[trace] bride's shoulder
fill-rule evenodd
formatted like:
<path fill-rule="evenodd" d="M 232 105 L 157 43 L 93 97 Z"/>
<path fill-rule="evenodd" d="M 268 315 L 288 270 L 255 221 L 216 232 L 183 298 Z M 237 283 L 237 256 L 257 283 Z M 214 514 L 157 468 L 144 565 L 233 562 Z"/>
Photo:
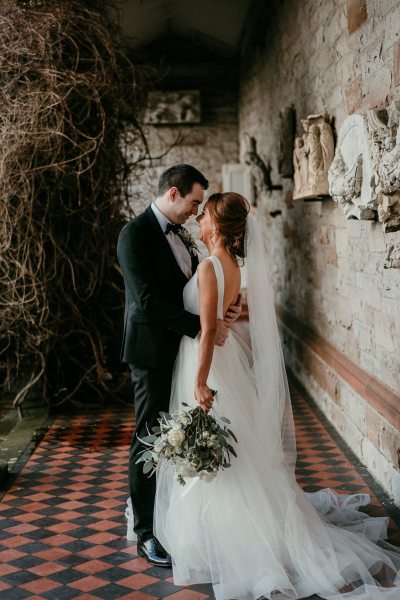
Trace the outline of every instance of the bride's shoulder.
<path fill-rule="evenodd" d="M 197 268 L 197 272 L 206 272 L 211 271 L 211 273 L 214 269 L 213 261 L 210 255 L 199 262 L 199 264 Z"/>
<path fill-rule="evenodd" d="M 200 262 L 197 268 L 197 272 L 199 279 L 205 280 L 209 281 L 213 279 L 215 280 L 215 269 L 212 257 L 207 257 Z"/>

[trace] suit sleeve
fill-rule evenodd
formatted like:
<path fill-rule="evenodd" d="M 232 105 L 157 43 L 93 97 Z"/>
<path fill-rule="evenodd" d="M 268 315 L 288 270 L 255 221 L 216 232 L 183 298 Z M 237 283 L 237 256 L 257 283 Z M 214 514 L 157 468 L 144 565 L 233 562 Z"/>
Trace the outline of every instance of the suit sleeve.
<path fill-rule="evenodd" d="M 118 259 L 125 279 L 126 284 L 135 301 L 138 311 L 145 316 L 152 323 L 164 325 L 168 328 L 182 335 L 186 335 L 193 338 L 197 335 L 200 329 L 200 321 L 199 316 L 189 312 L 164 297 L 158 288 L 144 240 L 139 229 L 125 228 L 120 233 L 117 246 Z"/>

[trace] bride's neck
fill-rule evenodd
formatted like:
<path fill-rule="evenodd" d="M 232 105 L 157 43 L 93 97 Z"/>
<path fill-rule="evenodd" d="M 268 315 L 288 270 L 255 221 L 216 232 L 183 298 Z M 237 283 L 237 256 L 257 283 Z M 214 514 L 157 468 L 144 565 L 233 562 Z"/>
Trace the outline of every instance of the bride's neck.
<path fill-rule="evenodd" d="M 225 249 L 225 247 L 222 241 L 223 240 L 217 240 L 215 241 L 211 239 L 208 240 L 204 242 L 207 248 L 209 256 L 217 253 Z"/>

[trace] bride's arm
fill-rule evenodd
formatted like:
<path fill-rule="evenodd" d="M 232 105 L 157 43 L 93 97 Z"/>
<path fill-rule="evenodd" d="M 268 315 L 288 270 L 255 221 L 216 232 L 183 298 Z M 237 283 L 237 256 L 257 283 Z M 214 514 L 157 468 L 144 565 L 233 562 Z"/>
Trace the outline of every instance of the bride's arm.
<path fill-rule="evenodd" d="M 201 330 L 198 365 L 195 383 L 195 396 L 198 403 L 207 411 L 211 408 L 213 399 L 211 391 L 207 384 L 207 380 L 211 365 L 217 328 L 217 317 L 218 293 L 217 282 L 213 264 L 208 260 L 204 260 L 198 267 L 198 276 Z"/>

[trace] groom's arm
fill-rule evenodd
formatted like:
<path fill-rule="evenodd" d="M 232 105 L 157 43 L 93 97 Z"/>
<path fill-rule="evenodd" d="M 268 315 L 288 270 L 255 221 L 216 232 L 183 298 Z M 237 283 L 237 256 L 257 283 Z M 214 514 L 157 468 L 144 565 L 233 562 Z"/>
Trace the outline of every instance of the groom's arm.
<path fill-rule="evenodd" d="M 148 251 L 148 240 L 145 235 L 142 235 L 140 229 L 136 227 L 132 232 L 132 226 L 123 228 L 119 236 L 117 247 L 118 259 L 127 285 L 136 303 L 138 311 L 147 317 L 151 323 L 164 325 L 177 333 L 194 338 L 200 332 L 200 318 L 179 306 L 163 296 L 158 288 Z"/>

